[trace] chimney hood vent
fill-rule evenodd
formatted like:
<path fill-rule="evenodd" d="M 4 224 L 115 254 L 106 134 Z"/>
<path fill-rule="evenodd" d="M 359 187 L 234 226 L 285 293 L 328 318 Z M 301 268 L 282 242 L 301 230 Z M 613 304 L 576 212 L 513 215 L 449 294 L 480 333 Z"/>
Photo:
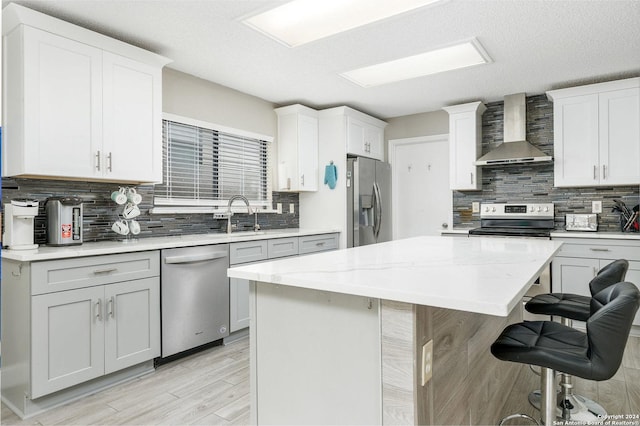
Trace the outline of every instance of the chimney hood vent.
<path fill-rule="evenodd" d="M 509 95 L 504 97 L 504 142 L 494 149 L 478 159 L 474 164 L 478 166 L 485 166 L 515 164 L 542 163 L 548 163 L 553 161 L 553 158 L 542 151 L 525 140 L 526 130 L 526 99 L 524 93 Z"/>

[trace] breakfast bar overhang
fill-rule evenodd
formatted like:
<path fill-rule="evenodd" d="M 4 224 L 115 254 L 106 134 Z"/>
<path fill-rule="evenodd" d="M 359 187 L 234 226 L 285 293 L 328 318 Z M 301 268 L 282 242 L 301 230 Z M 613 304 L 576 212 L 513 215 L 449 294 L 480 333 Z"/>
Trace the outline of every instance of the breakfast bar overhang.
<path fill-rule="evenodd" d="M 251 415 L 253 424 L 490 424 L 499 419 L 521 365 L 501 362 L 492 357 L 489 346 L 506 325 L 522 319 L 522 297 L 551 261 L 562 243 L 549 240 L 507 238 L 416 237 L 384 243 L 228 269 L 231 277 L 251 280 Z"/>

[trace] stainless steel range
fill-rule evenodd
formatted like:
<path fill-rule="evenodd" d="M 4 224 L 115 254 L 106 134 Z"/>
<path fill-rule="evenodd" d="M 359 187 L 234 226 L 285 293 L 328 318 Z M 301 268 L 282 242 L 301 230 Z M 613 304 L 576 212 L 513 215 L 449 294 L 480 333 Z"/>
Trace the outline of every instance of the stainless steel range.
<path fill-rule="evenodd" d="M 480 209 L 481 227 L 469 231 L 469 237 L 509 237 L 550 239 L 550 234 L 554 227 L 554 203 L 538 203 L 534 204 L 524 203 L 518 204 L 506 203 L 486 204 L 482 203 Z M 525 295 L 524 303 L 535 295 L 552 292 L 550 268 L 546 268 L 538 279 Z M 525 320 L 538 319 L 525 311 Z"/>
<path fill-rule="evenodd" d="M 550 238 L 550 233 L 554 228 L 554 207 L 553 203 L 528 204 L 529 203 L 518 204 L 505 203 L 501 204 L 481 204 L 481 209 L 480 213 L 481 221 L 481 227 L 469 231 L 469 235 L 480 236 L 493 236 Z"/>

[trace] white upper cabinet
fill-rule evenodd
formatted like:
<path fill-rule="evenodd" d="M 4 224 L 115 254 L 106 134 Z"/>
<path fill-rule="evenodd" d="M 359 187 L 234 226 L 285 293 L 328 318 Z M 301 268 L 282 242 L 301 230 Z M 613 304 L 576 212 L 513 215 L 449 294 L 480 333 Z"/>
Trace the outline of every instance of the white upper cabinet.
<path fill-rule="evenodd" d="M 6 94 L 5 123 L 2 146 L 3 176 L 31 177 L 123 182 L 162 182 L 161 89 L 161 69 L 169 61 L 165 58 L 15 4 L 11 4 L 3 10 L 4 46 L 4 90 Z"/>
<path fill-rule="evenodd" d="M 383 136 L 385 123 L 377 123 L 377 119 L 373 122 L 367 122 L 352 116 L 348 116 L 347 121 L 347 153 L 354 155 L 372 158 L 382 161 L 384 160 L 384 141 Z"/>
<path fill-rule="evenodd" d="M 106 176 L 125 181 L 162 182 L 162 148 L 161 101 L 161 69 L 104 51 L 103 62 L 103 151 L 107 157 L 103 171 Z"/>
<path fill-rule="evenodd" d="M 317 191 L 319 179 L 318 144 L 318 115 L 317 111 L 302 105 L 298 104 L 275 109 L 278 119 L 278 164 L 277 171 L 278 175 L 276 187 L 276 191 Z"/>
<path fill-rule="evenodd" d="M 102 91 L 100 82 L 102 78 L 102 51 L 96 48 L 27 26 L 21 26 L 6 37 L 6 70 L 4 83 L 7 96 L 6 121 L 3 138 L 3 175 L 7 176 L 28 174 L 50 176 L 61 176 L 62 171 L 66 177 L 79 178 L 93 176 L 96 163 L 95 154 L 102 149 Z"/>
<path fill-rule="evenodd" d="M 482 140 L 482 115 L 487 108 L 480 101 L 442 108 L 449 113 L 449 117 L 450 183 L 450 190 L 482 190 L 482 169 L 475 165 L 475 161 L 480 157 Z"/>
<path fill-rule="evenodd" d="M 623 80 L 551 91 L 547 92 L 547 97 L 554 101 L 554 186 L 559 187 L 636 185 L 640 182 L 640 77 Z"/>

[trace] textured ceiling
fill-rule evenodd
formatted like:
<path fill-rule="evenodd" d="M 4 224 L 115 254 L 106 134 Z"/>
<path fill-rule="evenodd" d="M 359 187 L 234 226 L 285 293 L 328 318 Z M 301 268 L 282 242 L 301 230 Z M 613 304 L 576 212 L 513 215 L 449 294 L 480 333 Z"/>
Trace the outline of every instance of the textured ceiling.
<path fill-rule="evenodd" d="M 220 0 L 48 0 L 44 1 L 18 0 L 15 2 L 166 56 L 174 60 L 168 67 L 283 105 L 299 102 L 315 108 L 348 105 L 381 118 L 388 118 L 436 110 L 444 106 L 476 100 L 487 102 L 499 100 L 506 94 L 521 92 L 537 94 L 556 88 L 640 75 L 640 0 L 449 0 L 325 39 L 290 49 L 242 24 L 241 18 L 278 5 L 284 1 Z M 341 72 L 449 45 L 475 36 L 493 59 L 493 63 L 371 88 L 361 88 L 339 76 Z M 3 7 L 10 1 L 2 0 Z"/>

